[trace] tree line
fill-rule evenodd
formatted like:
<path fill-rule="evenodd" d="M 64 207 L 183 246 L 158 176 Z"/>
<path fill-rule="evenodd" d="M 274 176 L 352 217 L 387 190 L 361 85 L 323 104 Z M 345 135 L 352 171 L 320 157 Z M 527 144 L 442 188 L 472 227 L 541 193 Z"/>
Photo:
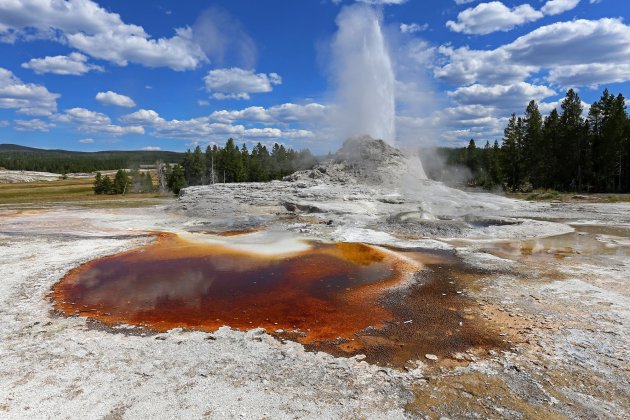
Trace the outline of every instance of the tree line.
<path fill-rule="evenodd" d="M 177 163 L 183 161 L 184 153 L 161 151 L 116 151 L 94 152 L 80 152 L 61 150 L 47 150 L 8 144 L 1 144 L 0 149 L 0 167 L 11 170 L 19 170 L 49 172 L 62 174 L 71 173 L 88 173 L 98 171 L 112 170 L 140 165 L 150 165 L 158 161 Z"/>
<path fill-rule="evenodd" d="M 103 176 L 99 171 L 95 176 L 93 188 L 94 193 L 98 195 L 124 194 L 129 193 L 150 193 L 156 191 L 151 176 L 148 172 L 141 172 L 137 169 L 132 169 L 129 173 L 125 170 L 119 169 L 112 180 L 108 175 Z"/>
<path fill-rule="evenodd" d="M 250 152 L 244 143 L 239 149 L 232 138 L 229 138 L 224 147 L 212 146 L 207 146 L 204 153 L 198 145 L 192 152 L 188 150 L 185 154 L 182 163 L 173 167 L 167 166 L 166 171 L 167 187 L 177 194 L 185 186 L 204 185 L 218 183 L 249 182 L 265 182 L 279 179 L 296 171 L 311 168 L 317 160 L 308 150 L 297 151 L 279 144 L 275 143 L 270 152 L 260 141 L 254 146 Z"/>
<path fill-rule="evenodd" d="M 474 139 L 470 140 L 468 147 L 441 151 L 449 164 L 461 165 L 469 169 L 468 184 L 475 186 L 481 186 L 489 189 L 499 186 L 511 191 L 524 191 L 534 189 L 552 189 L 560 191 L 587 192 L 630 192 L 630 120 L 627 111 L 623 94 L 613 95 L 606 89 L 599 100 L 592 104 L 584 119 L 582 102 L 576 91 L 570 89 L 561 103 L 560 110 L 554 109 L 543 118 L 535 100 L 529 103 L 523 116 L 512 115 L 507 124 L 501 144 L 497 140 L 491 145 L 488 141 L 482 149 L 476 146 Z"/>

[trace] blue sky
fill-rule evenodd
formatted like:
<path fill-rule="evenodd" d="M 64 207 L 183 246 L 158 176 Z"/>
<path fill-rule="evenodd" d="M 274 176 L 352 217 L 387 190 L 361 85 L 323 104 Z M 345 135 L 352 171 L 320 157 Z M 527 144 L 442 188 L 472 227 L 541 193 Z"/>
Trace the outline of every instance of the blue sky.
<path fill-rule="evenodd" d="M 529 99 L 537 99 L 544 114 L 557 106 L 567 88 L 577 88 L 587 108 L 605 89 L 630 95 L 630 4 L 625 0 L 525 0 L 521 1 L 433 0 L 367 0 L 363 2 L 319 0 L 276 0 L 182 1 L 0 0 L 0 143 L 14 143 L 36 147 L 80 150 L 141 149 L 184 150 L 197 144 L 224 143 L 228 136 L 249 144 L 279 142 L 298 149 L 307 147 L 319 154 L 336 149 L 343 139 L 333 122 L 346 115 L 337 101 L 331 46 L 343 22 L 337 18 L 342 10 L 373 9 L 380 22 L 396 78 L 396 141 L 402 145 L 462 145 L 473 137 L 480 143 L 501 138 L 506 119 L 513 112 L 522 113 Z"/>

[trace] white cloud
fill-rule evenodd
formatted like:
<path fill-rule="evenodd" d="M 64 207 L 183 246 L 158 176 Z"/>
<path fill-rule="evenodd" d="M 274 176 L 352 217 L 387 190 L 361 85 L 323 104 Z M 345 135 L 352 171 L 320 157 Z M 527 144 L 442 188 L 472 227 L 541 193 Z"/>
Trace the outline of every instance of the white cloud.
<path fill-rule="evenodd" d="M 596 88 L 602 84 L 613 83 L 622 83 L 630 80 L 630 64 L 626 63 L 614 63 L 610 64 L 598 63 L 591 63 L 589 64 L 582 64 L 556 67 L 549 72 L 548 80 L 553 84 L 567 88 L 575 86 L 586 86 Z"/>
<path fill-rule="evenodd" d="M 535 9 L 527 3 L 510 8 L 500 1 L 494 1 L 485 3 L 481 3 L 474 7 L 466 9 L 458 14 L 457 21 L 447 21 L 446 26 L 453 31 L 467 34 L 484 35 L 499 31 L 508 31 L 517 26 L 536 21 L 542 18 L 546 15 L 556 15 L 573 9 L 579 4 L 580 0 L 548 0 L 539 11 Z"/>
<path fill-rule="evenodd" d="M 247 70 L 239 68 L 225 68 L 212 70 L 206 75 L 204 79 L 207 91 L 211 93 L 214 98 L 219 99 L 249 99 L 251 93 L 264 93 L 272 91 L 274 85 L 282 84 L 282 79 L 278 74 L 274 73 L 267 74 L 261 73 L 256 74 L 253 70 Z"/>
<path fill-rule="evenodd" d="M 198 100 L 197 103 L 199 106 L 209 106 L 210 104 L 210 102 L 206 100 Z"/>
<path fill-rule="evenodd" d="M 413 23 L 409 24 L 401 23 L 399 27 L 400 31 L 403 33 L 415 33 L 423 31 L 426 31 L 429 27 L 429 25 L 425 23 L 426 24 L 419 25 L 421 24 Z"/>
<path fill-rule="evenodd" d="M 503 47 L 493 50 L 472 50 L 467 47 L 463 47 L 455 49 L 449 46 L 442 46 L 436 51 L 446 59 L 446 64 L 435 69 L 434 73 L 436 77 L 454 85 L 469 84 L 480 82 L 487 84 L 508 84 L 524 80 L 531 74 L 538 71 L 539 67 L 522 63 L 513 63 L 510 59 L 510 53 Z"/>
<path fill-rule="evenodd" d="M 471 3 L 478 0 L 454 0 L 457 5 L 462 5 Z"/>
<path fill-rule="evenodd" d="M 149 39 L 147 34 L 138 34 L 130 35 L 107 32 L 89 35 L 83 33 L 67 34 L 70 45 L 94 57 L 112 62 L 121 66 L 125 66 L 130 62 L 138 63 L 148 67 L 166 67 L 180 71 L 193 69 L 206 60 L 205 56 L 198 45 L 194 42 L 191 28 L 177 28 L 175 36 L 168 39 L 162 38 L 157 40 Z"/>
<path fill-rule="evenodd" d="M 357 0 L 360 2 L 368 4 L 377 5 L 398 5 L 403 4 L 407 2 L 407 0 Z"/>
<path fill-rule="evenodd" d="M 95 142 L 95 140 L 91 138 L 84 138 L 77 141 L 84 144 L 91 144 Z"/>
<path fill-rule="evenodd" d="M 122 117 L 123 122 L 131 124 L 141 124 L 151 128 L 151 134 L 157 137 L 204 141 L 224 141 L 228 137 L 236 137 L 242 139 L 308 139 L 313 137 L 314 133 L 309 130 L 291 127 L 290 123 L 296 120 L 298 114 L 303 113 L 306 108 L 299 109 L 288 106 L 280 106 L 267 109 L 259 107 L 252 107 L 239 111 L 216 111 L 209 116 L 193 118 L 186 120 L 167 120 L 163 118 L 154 110 L 140 110 Z M 267 124 L 275 123 L 283 126 L 282 128 L 266 126 L 255 126 L 261 122 Z"/>
<path fill-rule="evenodd" d="M 142 150 L 147 151 L 160 151 L 161 149 L 161 147 L 157 146 L 145 146 L 147 147 L 143 147 Z"/>
<path fill-rule="evenodd" d="M 548 0 L 545 4 L 540 10 L 546 15 L 556 15 L 573 9 L 579 4 L 580 0 Z"/>
<path fill-rule="evenodd" d="M 87 63 L 88 58 L 84 55 L 80 53 L 75 52 L 65 56 L 47 56 L 43 58 L 35 58 L 21 65 L 21 67 L 33 70 L 36 74 L 42 74 L 49 73 L 61 75 L 81 75 L 91 71 L 103 71 L 103 67 Z"/>
<path fill-rule="evenodd" d="M 98 92 L 95 99 L 102 104 L 107 105 L 111 105 L 115 106 L 131 108 L 136 106 L 136 105 L 132 98 L 117 93 L 112 91 L 108 91 L 106 92 Z"/>
<path fill-rule="evenodd" d="M 511 8 L 498 1 L 494 1 L 487 3 L 482 3 L 473 8 L 466 9 L 458 14 L 457 21 L 447 21 L 446 26 L 454 32 L 461 32 L 467 34 L 472 34 L 483 35 L 498 31 L 507 31 L 515 27 L 525 23 L 535 21 L 543 17 L 543 13 L 536 10 L 528 4 L 525 4 Z"/>
<path fill-rule="evenodd" d="M 122 121 L 128 124 L 143 125 L 150 125 L 164 121 L 159 115 L 156 111 L 152 110 L 141 109 L 133 113 L 121 117 L 121 121 Z"/>
<path fill-rule="evenodd" d="M 55 124 L 49 123 L 40 119 L 33 119 L 29 120 L 14 120 L 14 126 L 15 130 L 20 131 L 31 131 L 48 132 L 50 129 L 55 127 Z"/>
<path fill-rule="evenodd" d="M 268 108 L 258 107 L 249 107 L 242 110 L 228 110 L 215 111 L 209 116 L 210 120 L 227 123 L 238 121 L 252 122 L 272 124 L 289 124 L 293 123 L 312 124 L 318 124 L 324 121 L 327 117 L 328 108 L 322 104 L 312 103 L 304 105 L 300 105 L 292 103 L 286 103 Z"/>
<path fill-rule="evenodd" d="M 56 111 L 57 107 L 56 99 L 61 95 L 49 92 L 47 88 L 41 85 L 26 83 L 23 82 L 10 71 L 0 67 L 0 108 L 11 109 L 15 109 L 20 113 L 28 115 L 46 116 L 51 114 Z"/>
<path fill-rule="evenodd" d="M 74 126 L 78 131 L 88 133 L 99 133 L 108 134 L 114 136 L 118 136 L 126 134 L 144 134 L 144 127 L 137 125 L 121 126 L 112 124 L 110 118 L 104 114 L 82 108 L 72 108 L 67 110 L 62 114 L 54 115 L 52 118 L 59 122 L 66 123 Z"/>
<path fill-rule="evenodd" d="M 496 139 L 500 139 L 508 118 L 494 115 L 495 108 L 474 105 L 476 106 L 459 106 L 447 108 L 433 112 L 429 117 L 397 117 L 397 130 L 401 135 L 410 137 L 415 136 L 416 144 L 452 143 L 458 145 L 474 137 L 479 143 L 487 141 L 492 142 Z"/>
<path fill-rule="evenodd" d="M 453 84 L 510 84 L 525 80 L 532 75 L 545 70 L 549 72 L 548 82 L 557 84 L 576 87 L 583 86 L 591 86 L 618 81 L 627 80 L 624 69 L 630 61 L 630 26 L 626 25 L 619 19 L 604 19 L 596 20 L 576 20 L 568 22 L 562 22 L 540 27 L 510 43 L 493 50 L 472 50 L 466 47 L 456 49 L 446 46 L 440 47 L 438 51 L 448 62 L 435 70 L 436 77 Z M 605 69 L 611 69 L 610 73 L 606 74 Z M 569 66 L 575 66 L 572 71 Z"/>
<path fill-rule="evenodd" d="M 150 67 L 169 67 L 175 70 L 187 70 L 196 68 L 201 62 L 208 61 L 205 55 L 193 38 L 192 30 L 188 28 L 175 28 L 175 35 L 169 38 L 152 39 L 141 26 L 124 23 L 118 14 L 109 12 L 91 0 L 69 0 L 63 1 L 43 0 L 0 1 L 0 38 L 6 42 L 13 42 L 18 39 L 28 40 L 34 38 L 44 38 L 64 43 L 96 58 L 110 61 L 118 65 L 124 66 L 131 62 Z"/>
<path fill-rule="evenodd" d="M 510 113 L 525 107 L 528 102 L 533 99 L 539 101 L 545 98 L 556 95 L 555 91 L 545 86 L 540 86 L 532 85 L 528 83 L 521 82 L 511 85 L 499 85 L 487 86 L 476 84 L 465 87 L 461 87 L 447 94 L 456 102 L 461 105 L 474 105 L 489 106 L 501 109 L 506 110 Z"/>

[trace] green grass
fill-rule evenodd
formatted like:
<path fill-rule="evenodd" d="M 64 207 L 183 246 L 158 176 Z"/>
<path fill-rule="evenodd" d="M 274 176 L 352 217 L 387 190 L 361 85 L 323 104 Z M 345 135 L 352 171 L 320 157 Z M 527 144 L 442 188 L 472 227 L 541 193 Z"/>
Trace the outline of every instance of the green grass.
<path fill-rule="evenodd" d="M 95 195 L 92 189 L 93 185 L 93 178 L 75 178 L 57 181 L 4 184 L 0 184 L 0 207 L 23 208 L 43 207 L 65 205 L 71 205 L 93 207 L 138 207 L 154 205 L 174 200 L 174 195 L 146 194 L 106 195 Z"/>

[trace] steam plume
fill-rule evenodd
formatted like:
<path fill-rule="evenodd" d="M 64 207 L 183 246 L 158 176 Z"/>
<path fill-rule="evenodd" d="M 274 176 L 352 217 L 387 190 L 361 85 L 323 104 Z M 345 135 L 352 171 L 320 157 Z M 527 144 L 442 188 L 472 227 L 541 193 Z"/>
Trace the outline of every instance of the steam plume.
<path fill-rule="evenodd" d="M 365 134 L 382 139 L 391 144 L 396 141 L 395 114 L 395 78 L 390 58 L 381 28 L 381 16 L 374 8 L 364 5 L 354 5 L 343 8 L 336 20 L 338 30 L 332 45 L 333 61 L 333 76 L 337 94 L 336 102 L 340 109 L 336 117 L 336 126 L 340 131 L 339 135 L 343 138 Z"/>

